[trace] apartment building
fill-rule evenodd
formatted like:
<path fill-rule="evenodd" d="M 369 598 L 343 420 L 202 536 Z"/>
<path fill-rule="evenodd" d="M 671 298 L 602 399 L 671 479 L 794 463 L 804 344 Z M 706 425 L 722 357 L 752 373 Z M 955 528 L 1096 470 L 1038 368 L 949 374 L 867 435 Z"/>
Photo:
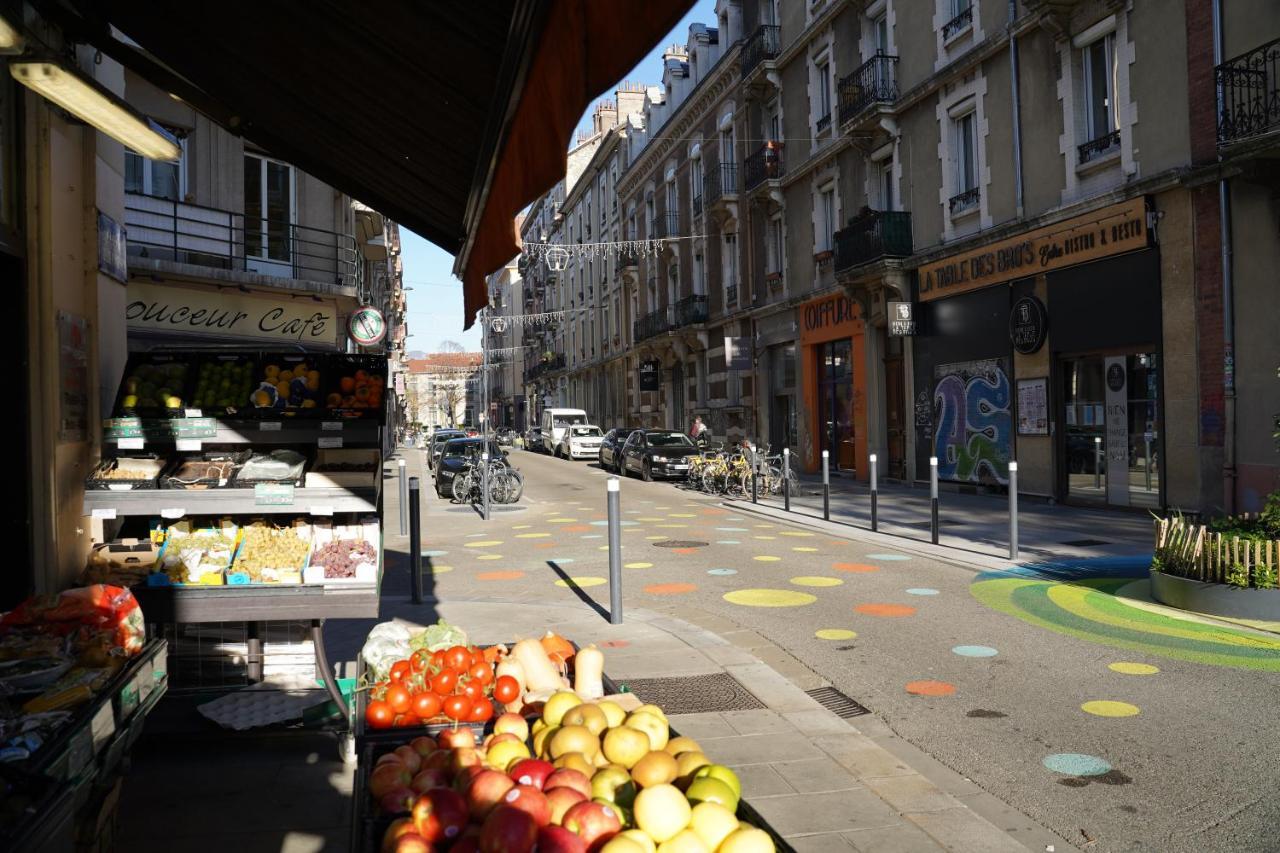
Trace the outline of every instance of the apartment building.
<path fill-rule="evenodd" d="M 406 366 L 406 383 L 405 405 L 409 413 L 409 423 L 418 428 L 444 427 L 449 428 L 463 425 L 478 426 L 477 415 L 480 410 L 478 387 L 483 357 L 481 353 L 443 352 L 427 354 L 421 359 L 409 359 Z"/>
<path fill-rule="evenodd" d="M 486 348 L 492 351 L 488 360 L 488 394 L 490 415 L 493 427 L 507 427 L 522 431 L 526 428 L 528 416 L 524 385 L 525 348 L 521 341 L 522 329 L 519 321 L 510 318 L 523 314 L 523 283 L 517 261 L 513 260 L 489 276 L 490 310 L 485 322 Z"/>

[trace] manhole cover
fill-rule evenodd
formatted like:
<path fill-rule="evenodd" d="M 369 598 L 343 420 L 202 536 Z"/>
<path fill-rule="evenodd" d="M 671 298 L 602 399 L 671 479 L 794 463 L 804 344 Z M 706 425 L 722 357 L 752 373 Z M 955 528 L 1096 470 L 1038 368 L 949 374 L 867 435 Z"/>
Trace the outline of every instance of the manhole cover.
<path fill-rule="evenodd" d="M 709 543 L 701 541 L 683 540 L 666 540 L 652 543 L 655 547 L 670 548 L 694 548 L 707 546 Z"/>
<path fill-rule="evenodd" d="M 490 506 L 490 513 L 501 513 L 525 511 L 528 507 L 511 505 L 501 505 L 495 504 Z M 479 511 L 480 507 L 478 505 L 474 508 L 470 506 L 461 505 L 463 506 L 454 506 L 446 508 L 446 511 L 458 513 L 462 512 L 469 513 L 473 513 Z"/>
<path fill-rule="evenodd" d="M 842 718 L 850 718 L 870 713 L 868 709 L 833 687 L 823 687 L 807 691 L 807 694 L 813 698 L 826 708 Z"/>
<path fill-rule="evenodd" d="M 1104 540 L 1090 539 L 1080 539 L 1078 540 L 1067 541 L 1060 544 L 1070 547 L 1089 547 L 1100 546 L 1110 544 Z"/>
<path fill-rule="evenodd" d="M 767 707 L 726 672 L 701 676 L 627 680 L 623 685 L 644 702 L 658 705 L 668 714 L 682 714 L 757 709 Z"/>

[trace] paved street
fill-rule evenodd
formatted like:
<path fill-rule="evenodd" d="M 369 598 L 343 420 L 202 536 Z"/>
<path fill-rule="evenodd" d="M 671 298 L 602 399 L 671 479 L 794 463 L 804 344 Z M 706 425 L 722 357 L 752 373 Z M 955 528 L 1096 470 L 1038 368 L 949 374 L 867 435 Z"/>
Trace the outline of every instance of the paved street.
<path fill-rule="evenodd" d="M 1077 559 L 1006 571 L 981 571 L 926 555 L 909 541 L 869 543 L 758 515 L 672 486 L 631 479 L 622 486 L 625 606 L 670 611 L 732 638 L 806 690 L 829 682 L 873 712 L 850 722 L 866 733 L 899 734 L 907 762 L 930 763 L 913 745 L 971 781 L 954 783 L 972 794 L 983 789 L 1084 850 L 1274 850 L 1280 758 L 1270 734 L 1280 692 L 1280 636 L 1178 617 L 1142 600 L 1142 559 Z M 498 507 L 486 525 L 472 509 L 437 499 L 424 479 L 424 552 L 428 558 L 427 594 L 443 601 L 484 596 L 556 602 L 604 611 L 608 604 L 604 473 L 593 464 L 572 463 L 513 449 L 511 459 L 526 474 L 526 497 L 515 507 Z M 408 595 L 408 578 L 397 570 L 383 584 L 391 598 Z M 681 674 L 681 660 L 653 659 L 652 676 Z M 407 451 L 411 469 L 420 465 L 420 453 Z"/>

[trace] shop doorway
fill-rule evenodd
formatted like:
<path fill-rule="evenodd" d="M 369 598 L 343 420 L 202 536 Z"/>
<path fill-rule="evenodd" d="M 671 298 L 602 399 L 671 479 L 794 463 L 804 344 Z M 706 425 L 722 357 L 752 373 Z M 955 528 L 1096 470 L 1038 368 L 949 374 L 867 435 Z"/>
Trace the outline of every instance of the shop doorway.
<path fill-rule="evenodd" d="M 1160 366 L 1157 352 L 1131 353 L 1069 357 L 1061 359 L 1063 461 L 1064 492 L 1069 501 L 1115 506 L 1160 508 L 1163 465 L 1159 406 Z"/>
<path fill-rule="evenodd" d="M 852 339 L 845 338 L 820 344 L 818 348 L 818 410 L 820 429 L 820 450 L 829 451 L 831 466 L 840 469 L 853 470 L 856 466 L 853 425 Z"/>
<path fill-rule="evenodd" d="M 674 421 L 670 429 L 687 431 L 691 425 L 685 422 L 685 382 L 683 364 L 679 361 L 672 367 L 672 382 L 671 386 L 672 402 L 671 409 Z"/>
<path fill-rule="evenodd" d="M 901 338 L 888 338 L 888 354 L 885 359 L 885 398 L 887 453 L 887 472 L 890 479 L 906 480 L 906 417 L 904 371 Z"/>

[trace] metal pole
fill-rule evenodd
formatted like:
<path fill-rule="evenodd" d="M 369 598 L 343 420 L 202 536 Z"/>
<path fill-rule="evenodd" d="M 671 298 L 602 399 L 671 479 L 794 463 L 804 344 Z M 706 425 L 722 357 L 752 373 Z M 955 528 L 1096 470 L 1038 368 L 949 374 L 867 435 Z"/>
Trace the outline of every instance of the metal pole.
<path fill-rule="evenodd" d="M 481 458 L 482 469 L 481 474 L 482 500 L 482 514 L 483 520 L 488 521 L 490 516 L 489 495 L 489 454 L 487 449 L 488 437 L 481 439 L 484 443 Z"/>
<path fill-rule="evenodd" d="M 418 477 L 411 477 L 408 484 L 409 500 L 409 532 L 410 540 L 409 544 L 412 592 L 412 600 L 414 604 L 422 604 L 422 557 L 420 545 L 420 489 Z"/>
<path fill-rule="evenodd" d="M 759 462 L 753 454 L 752 475 L 751 481 L 752 495 L 752 500 L 753 504 L 758 503 L 758 485 L 757 480 L 758 474 Z"/>
<path fill-rule="evenodd" d="M 823 514 L 824 520 L 829 520 L 830 515 L 829 508 L 829 451 L 824 449 L 822 453 L 823 481 Z"/>
<path fill-rule="evenodd" d="M 931 504 L 931 540 L 933 544 L 937 545 L 939 540 L 938 489 L 938 460 L 935 456 L 930 458 L 930 482 Z"/>
<path fill-rule="evenodd" d="M 399 513 L 399 534 L 405 536 L 408 532 L 408 486 L 406 470 L 406 459 L 398 459 Z"/>
<path fill-rule="evenodd" d="M 789 471 L 790 453 L 789 448 L 784 448 L 783 455 L 783 479 L 784 511 L 790 512 L 790 484 Z"/>
<path fill-rule="evenodd" d="M 1016 461 L 1010 461 L 1009 467 L 1009 560 L 1018 560 L 1019 549 L 1018 540 L 1018 465 Z"/>
<path fill-rule="evenodd" d="M 1095 449 L 1095 466 L 1094 489 L 1101 489 L 1102 439 L 1099 435 L 1094 437 Z"/>
<path fill-rule="evenodd" d="M 620 480 L 615 476 L 607 479 L 607 497 L 610 603 L 610 624 L 619 624 L 623 623 L 622 594 L 620 504 Z"/>
<path fill-rule="evenodd" d="M 1144 436 L 1145 452 L 1145 487 L 1146 491 L 1151 491 L 1151 439 Z"/>
<path fill-rule="evenodd" d="M 877 504 L 878 492 L 877 459 L 877 454 L 870 454 L 870 496 L 871 528 L 873 532 L 878 530 Z"/>

